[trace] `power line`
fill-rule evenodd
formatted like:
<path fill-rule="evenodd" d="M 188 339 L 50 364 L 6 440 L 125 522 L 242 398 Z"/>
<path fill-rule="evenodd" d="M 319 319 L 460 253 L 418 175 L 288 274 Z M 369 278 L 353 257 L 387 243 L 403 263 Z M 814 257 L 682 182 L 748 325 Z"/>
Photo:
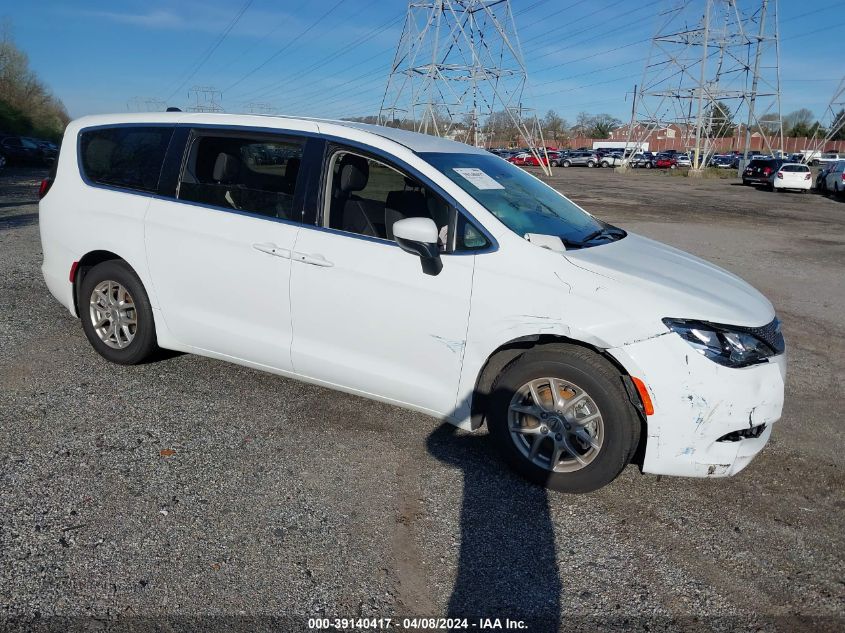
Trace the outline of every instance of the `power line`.
<path fill-rule="evenodd" d="M 338 8 L 342 4 L 347 0 L 338 0 L 330 9 L 325 12 L 315 21 L 271 55 L 263 62 L 254 68 L 232 84 L 226 88 L 227 93 L 229 91 L 263 68 L 268 64 L 275 59 L 318 25 Z"/>
<path fill-rule="evenodd" d="M 168 101 L 183 88 L 186 83 L 192 79 L 199 70 L 223 42 L 253 2 L 255 0 L 247 0 L 242 7 L 224 29 L 200 57 L 198 61 L 184 78 L 167 98 Z"/>
<path fill-rule="evenodd" d="M 347 52 L 369 41 L 400 21 L 403 16 L 398 16 L 385 22 L 338 50 L 322 58 L 317 62 L 295 74 L 291 76 L 272 83 L 257 90 L 247 92 L 251 99 L 264 99 L 273 94 L 281 88 L 307 75 L 312 72 L 321 68 L 333 61 Z"/>

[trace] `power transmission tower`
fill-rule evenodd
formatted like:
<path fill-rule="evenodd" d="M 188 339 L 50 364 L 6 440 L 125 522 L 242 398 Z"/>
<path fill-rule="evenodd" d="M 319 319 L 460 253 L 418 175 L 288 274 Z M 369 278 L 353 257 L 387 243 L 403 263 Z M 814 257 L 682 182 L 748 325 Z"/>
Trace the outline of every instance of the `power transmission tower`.
<path fill-rule="evenodd" d="M 845 117 L 838 116 L 845 108 L 845 76 L 842 77 L 828 104 L 820 121 L 822 128 L 826 135 L 822 138 L 817 137 L 820 131 L 818 125 L 814 133 L 814 142 L 810 153 L 804 156 L 816 157 L 818 153 L 824 150 L 828 142 L 832 140 L 841 130 L 845 129 Z"/>
<path fill-rule="evenodd" d="M 188 107 L 188 111 L 195 112 L 223 112 L 224 110 L 220 102 L 222 99 L 222 92 L 213 86 L 193 86 L 189 92 L 189 99 L 195 104 Z"/>
<path fill-rule="evenodd" d="M 166 109 L 166 102 L 162 99 L 155 97 L 143 97 L 135 96 L 127 101 L 127 110 L 133 112 L 164 112 Z"/>
<path fill-rule="evenodd" d="M 254 114 L 272 115 L 277 113 L 277 108 L 270 103 L 266 102 L 250 102 L 243 104 L 243 111 L 247 113 Z"/>
<path fill-rule="evenodd" d="M 536 113 L 525 102 L 528 90 L 527 74 L 518 37 L 510 0 L 410 0 L 404 27 L 394 56 L 378 117 L 378 123 L 456 139 L 477 146 L 490 142 L 491 133 L 496 125 L 511 128 L 522 138 L 542 166 L 540 155 L 546 155 L 545 144 Z"/>
<path fill-rule="evenodd" d="M 699 173 L 715 150 L 719 139 L 736 135 L 737 144 L 744 144 L 744 157 L 749 153 L 752 134 L 762 137 L 763 146 L 771 153 L 783 149 L 783 130 L 780 107 L 779 44 L 777 0 L 684 0 L 675 3 L 659 15 L 659 23 L 643 73 L 628 131 L 628 143 L 637 147 L 646 142 L 660 129 L 679 136 L 691 151 L 692 173 Z"/>

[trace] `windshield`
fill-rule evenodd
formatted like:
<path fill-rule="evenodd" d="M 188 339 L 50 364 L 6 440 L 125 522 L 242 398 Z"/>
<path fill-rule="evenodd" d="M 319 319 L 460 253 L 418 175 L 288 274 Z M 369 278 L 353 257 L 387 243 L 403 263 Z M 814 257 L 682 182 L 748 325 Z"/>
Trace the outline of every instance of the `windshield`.
<path fill-rule="evenodd" d="M 581 248 L 619 239 L 625 236 L 625 232 L 591 216 L 560 194 L 519 168 L 496 156 L 479 154 L 435 153 L 421 153 L 421 157 L 448 177 L 476 200 L 512 231 L 523 237 L 528 233 L 558 236 L 568 248 Z"/>

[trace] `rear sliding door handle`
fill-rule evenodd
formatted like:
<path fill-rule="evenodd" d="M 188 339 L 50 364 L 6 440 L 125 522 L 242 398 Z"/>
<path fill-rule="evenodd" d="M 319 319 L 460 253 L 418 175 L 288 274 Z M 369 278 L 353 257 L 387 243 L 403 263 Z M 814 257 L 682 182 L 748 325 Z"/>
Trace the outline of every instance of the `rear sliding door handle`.
<path fill-rule="evenodd" d="M 292 252 L 292 258 L 293 260 L 312 265 L 324 267 L 332 267 L 333 263 L 325 259 L 324 255 L 318 254 L 309 254 L 297 252 Z"/>
<path fill-rule="evenodd" d="M 291 250 L 279 247 L 272 243 L 256 243 L 251 246 L 257 250 L 278 257 L 289 259 L 291 258 Z"/>

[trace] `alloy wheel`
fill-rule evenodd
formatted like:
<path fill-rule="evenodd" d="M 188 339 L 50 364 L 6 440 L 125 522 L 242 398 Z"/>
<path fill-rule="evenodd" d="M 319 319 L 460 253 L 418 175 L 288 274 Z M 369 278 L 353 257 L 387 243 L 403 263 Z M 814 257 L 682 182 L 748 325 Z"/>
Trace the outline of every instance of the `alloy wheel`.
<path fill-rule="evenodd" d="M 123 349 L 129 346 L 134 339 L 137 331 L 137 313 L 134 299 L 125 287 L 119 283 L 107 279 L 94 287 L 89 302 L 89 315 L 94 331 L 103 343 L 114 349 Z"/>
<path fill-rule="evenodd" d="M 508 426 L 511 438 L 520 453 L 534 464 L 548 471 L 565 473 L 580 470 L 590 464 L 601 451 L 604 440 L 604 422 L 597 404 L 587 392 L 569 381 L 551 376 L 530 381 L 515 392 L 510 404 L 508 414 Z"/>

